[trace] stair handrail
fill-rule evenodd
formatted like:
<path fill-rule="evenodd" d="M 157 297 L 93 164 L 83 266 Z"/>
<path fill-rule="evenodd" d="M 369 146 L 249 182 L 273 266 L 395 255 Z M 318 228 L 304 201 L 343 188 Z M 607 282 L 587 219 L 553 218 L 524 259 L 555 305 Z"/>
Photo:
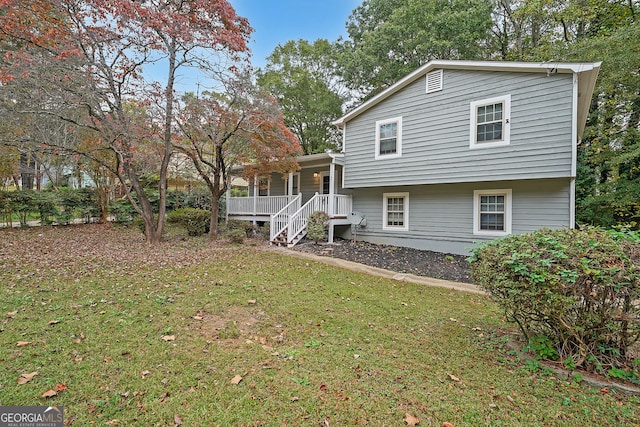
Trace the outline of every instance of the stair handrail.
<path fill-rule="evenodd" d="M 270 217 L 270 240 L 271 242 L 280 234 L 285 231 L 288 227 L 288 221 L 291 215 L 290 214 L 291 207 L 295 205 L 300 206 L 300 202 L 302 198 L 302 193 L 298 193 L 294 198 L 279 211 Z M 278 224 L 282 223 L 285 225 L 278 229 Z M 284 221 L 282 218 L 287 219 Z"/>
<path fill-rule="evenodd" d="M 313 211 L 318 210 L 318 201 L 320 197 L 319 193 L 317 191 L 314 196 L 301 207 L 292 215 L 289 218 L 287 238 L 287 245 L 291 245 L 293 241 L 306 227 L 308 218 Z"/>

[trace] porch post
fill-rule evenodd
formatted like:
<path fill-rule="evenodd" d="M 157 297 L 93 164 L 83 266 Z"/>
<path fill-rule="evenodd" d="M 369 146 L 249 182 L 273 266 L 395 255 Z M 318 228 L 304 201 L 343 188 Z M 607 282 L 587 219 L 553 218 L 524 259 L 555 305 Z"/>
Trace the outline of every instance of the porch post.
<path fill-rule="evenodd" d="M 289 203 L 292 199 L 293 193 L 293 174 L 291 171 L 288 175 L 288 188 L 287 193 L 289 197 L 288 198 Z"/>
<path fill-rule="evenodd" d="M 335 215 L 334 204 L 334 188 L 335 178 L 334 180 L 335 174 L 335 164 L 332 162 L 330 165 L 330 173 L 329 196 L 329 202 L 328 206 L 329 212 L 328 212 L 330 216 L 334 216 Z"/>
<path fill-rule="evenodd" d="M 227 187 L 226 194 L 226 199 L 225 204 L 226 202 L 225 209 L 225 220 L 228 224 L 229 217 L 230 203 L 231 195 L 230 197 L 231 187 L 230 180 L 229 178 L 229 183 Z"/>
<path fill-rule="evenodd" d="M 258 179 L 257 174 L 255 177 L 254 175 L 253 194 L 253 214 L 256 215 L 257 211 L 257 207 L 258 199 L 257 199 L 259 191 L 258 183 Z"/>
<path fill-rule="evenodd" d="M 335 215 L 335 199 L 334 195 L 335 171 L 335 165 L 332 160 L 330 164 L 330 173 L 329 196 L 329 202 L 328 206 L 329 210 L 329 217 L 330 215 L 328 230 L 328 243 L 334 243 L 334 227 L 335 227 L 333 219 Z"/>

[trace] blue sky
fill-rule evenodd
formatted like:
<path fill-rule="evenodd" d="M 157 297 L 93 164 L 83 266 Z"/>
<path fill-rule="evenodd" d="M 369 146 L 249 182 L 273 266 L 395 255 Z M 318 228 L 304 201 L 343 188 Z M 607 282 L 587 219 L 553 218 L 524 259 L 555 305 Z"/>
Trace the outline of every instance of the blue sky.
<path fill-rule="evenodd" d="M 283 44 L 290 40 L 304 39 L 312 42 L 320 38 L 327 39 L 332 42 L 340 36 L 346 37 L 347 33 L 345 24 L 352 11 L 361 4 L 363 0 L 229 0 L 231 4 L 239 15 L 247 18 L 254 29 L 253 40 L 250 44 L 253 66 L 262 68 L 266 64 L 265 58 L 270 55 L 278 44 Z"/>

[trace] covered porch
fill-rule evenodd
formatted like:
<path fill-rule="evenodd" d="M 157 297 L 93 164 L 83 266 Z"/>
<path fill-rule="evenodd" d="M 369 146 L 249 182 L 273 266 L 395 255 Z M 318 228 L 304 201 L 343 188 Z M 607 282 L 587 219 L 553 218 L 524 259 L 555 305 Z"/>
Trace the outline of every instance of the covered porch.
<path fill-rule="evenodd" d="M 233 197 L 227 191 L 227 219 L 249 220 L 255 223 L 266 222 L 270 223 L 271 241 L 275 244 L 285 244 L 293 247 L 306 233 L 306 223 L 312 211 L 321 210 L 329 214 L 329 242 L 333 241 L 335 225 L 348 225 L 347 215 L 351 212 L 351 195 L 342 188 L 342 172 L 344 165 L 344 154 L 329 152 L 298 157 L 299 171 L 286 174 L 274 173 L 268 176 L 254 177 L 253 181 L 248 183 L 247 196 Z"/>

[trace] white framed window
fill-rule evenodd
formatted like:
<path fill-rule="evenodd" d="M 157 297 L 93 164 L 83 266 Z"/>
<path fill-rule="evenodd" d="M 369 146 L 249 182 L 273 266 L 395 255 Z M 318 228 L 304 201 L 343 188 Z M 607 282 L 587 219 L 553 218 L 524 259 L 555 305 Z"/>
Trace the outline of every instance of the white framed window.
<path fill-rule="evenodd" d="M 378 121 L 376 123 L 375 148 L 375 159 L 379 159 L 400 157 L 402 153 L 402 117 L 398 117 L 390 119 Z"/>
<path fill-rule="evenodd" d="M 511 95 L 475 101 L 470 104 L 470 148 L 484 148 L 507 145 L 510 143 L 510 121 Z"/>
<path fill-rule="evenodd" d="M 409 206 L 409 192 L 404 192 L 400 193 L 383 193 L 383 230 L 408 230 L 409 226 L 408 222 Z"/>
<path fill-rule="evenodd" d="M 512 227 L 512 189 L 499 189 L 495 190 L 474 190 L 473 210 L 474 224 L 473 233 L 481 235 L 503 236 L 511 233 Z"/>
<path fill-rule="evenodd" d="M 285 181 L 285 195 L 296 195 L 300 193 L 300 172 L 296 172 L 289 175 Z M 291 177 L 291 182 L 289 182 L 289 177 Z"/>
<path fill-rule="evenodd" d="M 258 196 L 269 196 L 270 194 L 270 189 L 271 179 L 267 177 L 263 177 L 258 180 Z"/>
<path fill-rule="evenodd" d="M 430 93 L 443 90 L 443 71 L 444 70 L 440 69 L 427 73 L 426 78 L 426 93 Z"/>

